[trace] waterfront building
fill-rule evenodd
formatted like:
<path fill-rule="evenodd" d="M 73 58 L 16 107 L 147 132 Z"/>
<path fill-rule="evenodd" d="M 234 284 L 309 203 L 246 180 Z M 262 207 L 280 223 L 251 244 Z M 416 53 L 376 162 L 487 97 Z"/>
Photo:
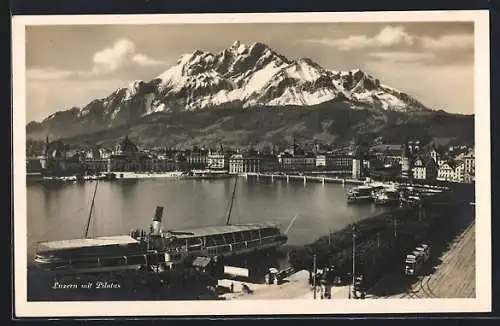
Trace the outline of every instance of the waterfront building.
<path fill-rule="evenodd" d="M 352 165 L 353 161 L 352 162 L 352 157 L 348 155 L 344 155 L 338 154 L 340 155 L 332 155 L 328 157 L 327 158 L 327 167 L 328 167 L 335 170 L 348 170 L 352 169 Z"/>
<path fill-rule="evenodd" d="M 316 159 L 314 156 L 298 155 L 293 155 L 288 152 L 283 152 L 278 155 L 278 161 L 281 169 L 285 171 L 304 171 L 313 169 L 316 165 Z"/>
<path fill-rule="evenodd" d="M 306 152 L 296 143 L 294 137 L 293 144 L 283 152 L 278 155 L 278 162 L 281 170 L 286 171 L 306 171 L 315 170 L 317 165 L 316 160 L 316 155 L 312 152 Z"/>
<path fill-rule="evenodd" d="M 109 172 L 115 171 L 122 172 L 138 172 L 144 169 L 142 165 L 144 159 L 143 155 L 139 151 L 137 146 L 126 136 L 123 140 L 117 143 L 114 150 L 108 159 L 108 166 Z"/>
<path fill-rule="evenodd" d="M 253 173 L 260 172 L 259 162 L 260 158 L 256 156 L 250 156 L 237 153 L 239 154 L 233 154 L 229 159 L 229 173 L 233 174 L 246 173 Z"/>
<path fill-rule="evenodd" d="M 463 178 L 465 182 L 470 182 L 474 180 L 475 178 L 475 159 L 474 150 L 469 150 L 469 151 L 459 154 L 456 158 L 457 161 L 462 161 L 464 166 L 463 169 Z"/>
<path fill-rule="evenodd" d="M 455 162 L 454 177 L 454 181 L 457 182 L 464 182 L 465 168 L 465 164 L 463 160 L 459 160 Z"/>
<path fill-rule="evenodd" d="M 317 155 L 316 158 L 316 167 L 326 167 L 327 165 L 326 155 Z"/>
<path fill-rule="evenodd" d="M 43 152 L 38 158 L 39 162 L 40 162 L 41 172 L 48 175 L 60 176 L 73 175 L 79 173 L 83 173 L 84 168 L 82 163 L 78 154 L 68 155 L 69 147 L 60 141 L 49 142 L 48 137 L 46 137 Z"/>
<path fill-rule="evenodd" d="M 203 169 L 207 167 L 208 163 L 208 151 L 203 149 L 194 148 L 194 149 L 186 153 L 185 158 L 186 163 L 188 168 L 193 169 Z"/>
<path fill-rule="evenodd" d="M 151 170 L 154 172 L 165 172 L 174 171 L 178 169 L 178 163 L 175 159 L 168 157 L 152 157 L 151 160 Z"/>
<path fill-rule="evenodd" d="M 416 180 L 436 180 L 438 173 L 438 169 L 437 165 L 431 155 L 417 154 L 413 161 L 412 170 L 413 178 Z"/>
<path fill-rule="evenodd" d="M 314 170 L 316 165 L 316 158 L 314 154 L 314 153 L 309 152 L 304 155 L 304 159 L 305 169 L 307 171 Z"/>
<path fill-rule="evenodd" d="M 451 161 L 444 163 L 440 166 L 439 166 L 437 179 L 442 181 L 459 182 L 465 182 L 469 183 L 474 181 L 474 175 L 470 175 L 470 174 L 466 172 L 467 168 L 464 160 L 454 160 L 456 161 Z"/>
<path fill-rule="evenodd" d="M 102 158 L 94 159 L 87 159 L 87 157 L 84 161 L 85 170 L 87 174 L 91 174 L 105 172 L 108 170 L 108 159 L 100 159 Z"/>
<path fill-rule="evenodd" d="M 229 162 L 229 173 L 232 174 L 236 174 L 243 173 L 244 171 L 244 159 L 242 154 L 234 154 L 230 157 Z"/>
<path fill-rule="evenodd" d="M 275 172 L 280 170 L 280 165 L 277 156 L 272 154 L 265 154 L 263 155 L 259 155 L 258 160 L 259 158 L 259 171 L 262 172 Z"/>
<path fill-rule="evenodd" d="M 152 155 L 149 155 L 139 150 L 137 146 L 126 136 L 125 138 L 116 145 L 115 149 L 109 157 L 107 167 L 108 172 L 147 172 L 156 171 L 169 165 L 163 160 L 155 160 Z"/>
<path fill-rule="evenodd" d="M 221 145 L 219 150 L 210 150 L 207 157 L 207 166 L 209 169 L 216 170 L 228 170 L 229 168 L 229 156 L 224 150 L 222 146 Z"/>
<path fill-rule="evenodd" d="M 445 162 L 440 165 L 438 169 L 438 171 L 437 180 L 444 181 L 455 181 L 455 166 L 454 162 L 449 161 L 451 162 Z"/>

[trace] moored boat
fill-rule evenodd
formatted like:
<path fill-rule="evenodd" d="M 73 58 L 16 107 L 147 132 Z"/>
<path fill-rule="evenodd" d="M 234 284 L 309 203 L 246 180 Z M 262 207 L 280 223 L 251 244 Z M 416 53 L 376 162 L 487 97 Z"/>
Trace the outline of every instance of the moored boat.
<path fill-rule="evenodd" d="M 387 205 L 387 206 L 400 204 L 400 195 L 397 189 L 393 189 L 387 188 L 389 189 L 383 189 L 375 193 L 374 198 L 374 203 L 377 205 Z"/>
<path fill-rule="evenodd" d="M 364 186 L 360 186 L 352 188 L 351 188 L 347 194 L 347 202 L 348 204 L 355 203 L 368 203 L 373 202 L 374 197 L 372 192 L 376 189 L 375 188 L 371 186 L 363 185 Z"/>

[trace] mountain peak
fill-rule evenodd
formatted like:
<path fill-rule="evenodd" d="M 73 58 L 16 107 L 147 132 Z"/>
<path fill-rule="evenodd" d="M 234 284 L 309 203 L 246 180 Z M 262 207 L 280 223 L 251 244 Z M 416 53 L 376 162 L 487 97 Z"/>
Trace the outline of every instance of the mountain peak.
<path fill-rule="evenodd" d="M 235 40 L 231 46 L 231 48 L 236 49 L 238 49 L 240 47 L 241 43 L 239 40 Z"/>

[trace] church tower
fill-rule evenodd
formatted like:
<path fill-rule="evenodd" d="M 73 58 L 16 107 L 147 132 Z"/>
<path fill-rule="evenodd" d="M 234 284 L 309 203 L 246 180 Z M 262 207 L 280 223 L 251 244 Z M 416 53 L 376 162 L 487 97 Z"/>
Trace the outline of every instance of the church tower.
<path fill-rule="evenodd" d="M 404 179 L 411 179 L 411 154 L 410 149 L 408 145 L 408 141 L 406 139 L 405 142 L 403 146 L 401 157 L 401 177 Z"/>
<path fill-rule="evenodd" d="M 356 146 L 353 152 L 352 173 L 352 178 L 358 180 L 356 179 L 360 179 L 364 176 L 363 173 L 363 154 L 361 150 L 360 146 Z"/>
<path fill-rule="evenodd" d="M 49 140 L 48 136 L 46 136 L 42 154 L 41 153 L 40 159 L 40 163 L 42 170 L 47 170 L 48 160 L 49 152 L 48 154 L 49 148 Z"/>

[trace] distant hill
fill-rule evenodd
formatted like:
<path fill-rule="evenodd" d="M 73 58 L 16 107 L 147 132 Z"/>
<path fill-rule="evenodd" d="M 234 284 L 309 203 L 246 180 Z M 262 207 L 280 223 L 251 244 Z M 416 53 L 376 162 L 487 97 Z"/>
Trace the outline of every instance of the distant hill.
<path fill-rule="evenodd" d="M 120 138 L 127 134 L 137 144 L 180 146 L 206 145 L 211 146 L 221 143 L 233 146 L 246 146 L 250 144 L 260 148 L 273 144 L 289 144 L 291 137 L 295 137 L 301 143 L 311 143 L 316 140 L 323 143 L 331 143 L 335 142 L 346 143 L 361 135 L 370 138 L 382 137 L 386 143 L 401 143 L 405 137 L 418 138 L 424 142 L 433 141 L 444 144 L 451 142 L 474 144 L 474 117 L 436 112 L 423 112 L 410 115 L 398 112 L 377 112 L 370 110 L 353 110 L 340 103 L 333 103 L 329 105 L 322 105 L 310 110 L 290 106 L 284 110 L 277 108 L 257 108 L 239 111 L 231 109 L 224 109 L 213 111 L 202 111 L 154 114 L 143 118 L 133 124 L 113 128 L 100 132 L 64 139 L 69 143 L 100 144 L 106 146 L 114 145 Z"/>

